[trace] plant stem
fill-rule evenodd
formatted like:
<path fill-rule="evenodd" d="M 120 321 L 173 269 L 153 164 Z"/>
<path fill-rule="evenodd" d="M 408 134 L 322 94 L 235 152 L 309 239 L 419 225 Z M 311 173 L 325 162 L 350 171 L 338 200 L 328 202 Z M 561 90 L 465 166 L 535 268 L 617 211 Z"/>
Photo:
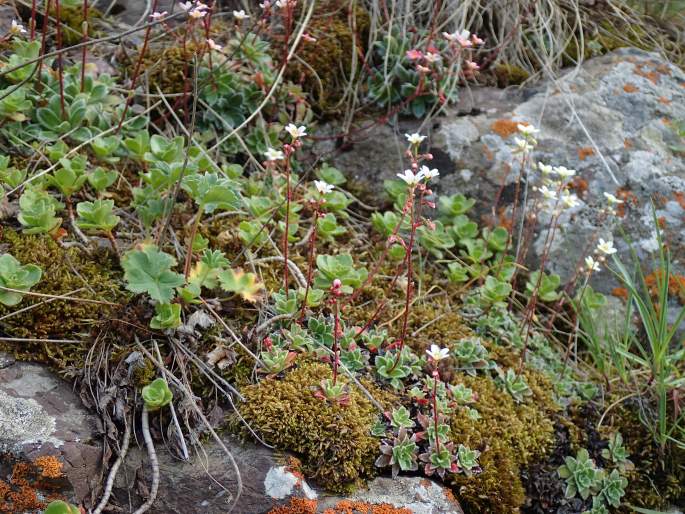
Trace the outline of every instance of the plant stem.
<path fill-rule="evenodd" d="M 43 86 L 42 85 L 41 79 L 43 60 L 43 56 L 45 52 L 45 48 L 47 36 L 47 31 L 49 19 L 50 0 L 46 0 L 46 5 L 44 15 L 42 31 L 41 38 L 41 47 L 39 57 L 37 73 L 37 82 L 36 89 L 39 94 Z"/>
<path fill-rule="evenodd" d="M 304 297 L 300 315 L 300 322 L 304 319 L 307 303 L 308 293 L 309 293 L 313 272 L 313 265 L 318 227 L 319 209 L 319 204 L 318 201 L 315 205 L 315 209 L 313 217 L 313 225 L 311 234 L 309 238 L 308 247 L 308 267 Z M 288 293 L 286 289 L 286 297 Z"/>
<path fill-rule="evenodd" d="M 149 428 L 149 415 L 148 410 L 144 408 L 141 419 L 141 426 L 150 464 L 152 471 L 152 480 L 148 499 L 133 513 L 136 514 L 142 514 L 148 510 L 153 504 L 157 495 L 159 484 L 159 467 L 156 453 Z"/>
<path fill-rule="evenodd" d="M 106 235 L 111 245 L 113 250 L 117 256 L 121 256 L 120 255 L 119 249 L 112 231 L 110 230 L 106 232 Z"/>
<path fill-rule="evenodd" d="M 194 240 L 196 236 L 200 223 L 202 217 L 202 213 L 204 209 L 204 205 L 200 204 L 198 210 L 196 217 L 192 226 L 191 232 L 188 244 L 186 251 L 186 255 L 184 265 L 184 275 L 187 282 L 189 275 L 192 262 L 193 248 Z"/>
<path fill-rule="evenodd" d="M 32 42 L 35 38 L 36 20 L 37 3 L 37 0 L 32 0 L 31 8 L 30 31 L 30 39 Z"/>
<path fill-rule="evenodd" d="M 334 332 L 333 355 L 333 385 L 336 385 L 338 372 L 339 337 L 340 333 L 339 307 L 337 293 L 334 293 L 333 302 L 334 324 Z"/>
<path fill-rule="evenodd" d="M 81 83 L 80 90 L 82 92 L 84 92 L 85 84 L 85 73 L 87 58 L 87 45 L 85 44 L 88 40 L 88 0 L 83 0 L 83 11 L 82 34 L 82 42 L 84 45 L 82 51 Z"/>
<path fill-rule="evenodd" d="M 284 278 L 284 289 L 287 296 L 289 277 L 289 272 L 287 262 L 288 262 L 289 234 L 289 220 L 291 197 L 290 174 L 290 152 L 288 152 L 285 160 L 286 190 L 286 209 L 284 223 L 283 250 L 284 262 L 283 274 Z"/>
<path fill-rule="evenodd" d="M 437 363 L 435 363 L 434 377 L 433 390 L 433 402 L 434 422 L 435 438 L 436 448 L 436 452 L 439 452 L 439 439 L 438 420 L 437 395 L 437 384 L 439 379 L 439 375 L 437 367 Z"/>
<path fill-rule="evenodd" d="M 61 13 L 60 0 L 55 0 L 56 22 L 56 27 L 57 49 L 60 53 L 57 55 L 59 83 L 60 103 L 62 119 L 66 119 L 66 115 L 64 91 L 63 61 L 63 54 L 61 51 L 62 47 Z"/>
<path fill-rule="evenodd" d="M 101 514 L 104 509 L 107 505 L 113 488 L 115 479 L 119 469 L 125 458 L 129 447 L 131 430 L 131 424 L 125 421 L 125 430 L 119 455 L 109 472 L 102 497 L 96 508 L 92 512 L 92 514 Z"/>
<path fill-rule="evenodd" d="M 132 78 L 131 89 L 130 93 L 127 98 L 125 104 L 122 114 L 114 134 L 118 134 L 120 131 L 127 113 L 128 109 L 133 98 L 134 97 L 136 84 L 141 70 L 142 64 L 149 42 L 152 26 L 148 25 L 146 29 L 142 48 L 137 61 Z M 154 0 L 151 8 L 152 12 L 156 12 L 157 8 L 158 0 Z"/>

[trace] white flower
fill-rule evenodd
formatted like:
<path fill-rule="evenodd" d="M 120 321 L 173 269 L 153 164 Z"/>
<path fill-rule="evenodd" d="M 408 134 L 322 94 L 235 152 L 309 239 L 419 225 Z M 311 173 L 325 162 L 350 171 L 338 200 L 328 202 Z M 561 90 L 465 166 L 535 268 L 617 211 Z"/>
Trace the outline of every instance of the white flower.
<path fill-rule="evenodd" d="M 462 30 L 460 33 L 455 35 L 455 38 L 463 48 L 467 48 L 472 46 L 473 44 L 471 40 L 470 39 L 471 33 L 467 30 Z"/>
<path fill-rule="evenodd" d="M 556 200 L 557 198 L 557 194 L 555 190 L 550 189 L 546 186 L 543 185 L 543 186 L 539 188 L 539 191 L 545 199 L 550 200 Z"/>
<path fill-rule="evenodd" d="M 418 145 L 419 144 L 424 140 L 426 139 L 426 136 L 423 136 L 417 133 L 412 133 L 414 134 L 405 134 L 406 139 L 407 139 L 410 144 Z"/>
<path fill-rule="evenodd" d="M 535 136 L 535 134 L 539 133 L 539 129 L 530 124 L 526 125 L 521 124 L 517 124 L 517 128 L 519 132 L 523 135 L 527 137 L 531 137 Z"/>
<path fill-rule="evenodd" d="M 222 46 L 217 44 L 213 39 L 207 39 L 207 43 L 210 49 L 217 51 L 219 51 L 223 48 Z"/>
<path fill-rule="evenodd" d="M 181 2 L 180 5 L 181 9 L 185 11 L 189 11 L 192 9 L 193 5 L 190 1 L 185 1 L 187 2 Z"/>
<path fill-rule="evenodd" d="M 269 8 L 271 5 L 270 1 L 268 0 L 265 1 L 259 4 L 260 8 L 265 9 Z"/>
<path fill-rule="evenodd" d="M 599 262 L 595 260 L 592 256 L 586 256 L 585 261 L 586 267 L 588 271 L 600 271 L 600 267 Z"/>
<path fill-rule="evenodd" d="M 533 150 L 534 146 L 527 141 L 527 140 L 516 137 L 514 139 L 515 144 L 514 153 L 527 153 Z"/>
<path fill-rule="evenodd" d="M 236 20 L 240 21 L 249 18 L 249 15 L 246 14 L 244 10 L 233 10 L 233 16 Z"/>
<path fill-rule="evenodd" d="M 295 0 L 277 0 L 275 3 L 276 7 L 280 8 L 284 8 L 295 4 Z"/>
<path fill-rule="evenodd" d="M 553 171 L 561 177 L 564 178 L 569 178 L 575 175 L 577 171 L 570 169 L 569 169 L 563 166 L 558 166 L 553 168 Z"/>
<path fill-rule="evenodd" d="M 324 195 L 329 193 L 333 191 L 334 187 L 333 185 L 327 183 L 327 182 L 320 180 L 315 180 L 314 183 L 317 190 L 321 195 Z"/>
<path fill-rule="evenodd" d="M 209 6 L 200 1 L 196 1 L 195 8 L 201 10 L 208 10 L 209 8 Z"/>
<path fill-rule="evenodd" d="M 422 179 L 421 171 L 417 174 L 415 174 L 409 168 L 402 173 L 398 173 L 397 176 L 401 179 L 407 184 L 411 186 L 417 186 Z"/>
<path fill-rule="evenodd" d="M 579 205 L 578 197 L 574 194 L 569 193 L 567 190 L 564 190 L 562 196 L 562 205 L 566 208 L 573 208 Z"/>
<path fill-rule="evenodd" d="M 603 194 L 607 200 L 610 205 L 619 204 L 625 203 L 624 202 L 624 201 L 617 198 L 617 197 L 610 193 L 604 192 Z"/>
<path fill-rule="evenodd" d="M 424 179 L 429 180 L 438 176 L 439 176 L 439 171 L 436 169 L 430 169 L 426 166 L 425 165 L 420 168 L 419 175 Z"/>
<path fill-rule="evenodd" d="M 285 155 L 284 154 L 281 150 L 277 150 L 269 147 L 265 153 L 265 155 L 268 161 L 273 161 L 280 160 L 284 159 Z"/>
<path fill-rule="evenodd" d="M 432 344 L 430 350 L 426 350 L 426 352 L 431 359 L 435 362 L 437 362 L 448 357 L 449 355 L 449 349 L 445 348 L 440 348 L 438 345 Z"/>
<path fill-rule="evenodd" d="M 150 16 L 153 20 L 157 20 L 165 17 L 168 13 L 167 11 L 162 11 L 164 12 L 153 12 Z"/>
<path fill-rule="evenodd" d="M 442 36 L 449 41 L 451 41 L 452 42 L 457 40 L 457 38 L 458 34 L 456 33 L 442 32 Z"/>
<path fill-rule="evenodd" d="M 193 18 L 198 19 L 203 17 L 206 15 L 206 11 L 196 8 L 189 12 L 189 16 Z"/>
<path fill-rule="evenodd" d="M 12 20 L 10 29 L 10 33 L 14 35 L 19 35 L 23 33 L 26 33 L 26 31 L 22 24 L 16 22 L 16 20 Z"/>
<path fill-rule="evenodd" d="M 540 162 L 538 162 L 538 168 L 544 176 L 552 173 L 553 172 L 553 168 L 551 165 L 547 165 Z"/>
<path fill-rule="evenodd" d="M 441 60 L 442 58 L 440 54 L 432 52 L 428 52 L 424 55 L 425 59 L 428 63 L 435 63 Z"/>
<path fill-rule="evenodd" d="M 292 123 L 289 123 L 285 128 L 286 132 L 291 136 L 293 140 L 303 137 L 307 135 L 305 126 L 299 126 L 299 127 Z"/>
<path fill-rule="evenodd" d="M 602 253 L 606 255 L 610 255 L 616 253 L 617 251 L 613 245 L 613 241 L 606 241 L 600 237 L 596 250 L 597 252 Z"/>

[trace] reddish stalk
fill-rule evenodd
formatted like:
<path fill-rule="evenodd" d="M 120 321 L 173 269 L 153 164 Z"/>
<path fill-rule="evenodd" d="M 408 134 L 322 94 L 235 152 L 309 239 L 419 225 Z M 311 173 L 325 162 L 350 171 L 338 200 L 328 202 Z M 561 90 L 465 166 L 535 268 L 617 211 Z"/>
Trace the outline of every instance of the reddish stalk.
<path fill-rule="evenodd" d="M 331 289 L 333 307 L 334 321 L 334 325 L 333 360 L 333 385 L 336 385 L 338 373 L 339 349 L 340 323 L 338 298 L 342 293 L 342 285 L 340 280 L 336 279 L 333 282 Z"/>
<path fill-rule="evenodd" d="M 289 256 L 288 249 L 289 251 L 289 243 L 288 239 L 289 235 L 289 220 L 291 197 L 290 172 L 290 156 L 293 150 L 290 145 L 285 145 L 284 149 L 286 154 L 285 164 L 286 188 L 286 209 L 284 223 L 283 250 L 284 264 L 283 274 L 284 280 L 284 289 L 287 295 L 288 290 L 289 274 L 288 262 Z"/>
<path fill-rule="evenodd" d="M 37 7 L 37 0 L 32 0 L 31 10 L 30 27 L 30 39 L 32 42 L 35 38 L 36 21 Z"/>
<path fill-rule="evenodd" d="M 57 57 L 58 65 L 59 86 L 60 98 L 60 103 L 62 119 L 66 119 L 66 113 L 64 91 L 63 65 L 62 42 L 61 15 L 60 0 L 55 0 L 56 20 L 56 26 L 57 48 L 60 51 Z"/>
<path fill-rule="evenodd" d="M 43 60 L 43 56 L 45 53 L 45 48 L 47 36 L 47 31 L 49 19 L 50 0 L 46 0 L 46 4 L 43 23 L 41 39 L 40 59 L 38 63 L 37 76 L 37 81 L 36 90 L 40 93 L 42 86 L 41 79 Z"/>
<path fill-rule="evenodd" d="M 83 0 L 83 12 L 82 35 L 82 43 L 84 43 L 82 50 L 81 82 L 80 91 L 84 93 L 85 83 L 85 74 L 87 58 L 87 45 L 85 44 L 88 40 L 88 0 Z"/>
<path fill-rule="evenodd" d="M 309 238 L 308 245 L 308 259 L 307 257 L 308 266 L 305 291 L 300 316 L 300 322 L 304 319 L 310 287 L 312 281 L 314 257 L 318 228 L 318 220 L 320 212 L 320 202 L 316 201 L 314 205 L 313 225 L 312 232 Z M 288 292 L 286 289 L 286 296 Z"/>
<path fill-rule="evenodd" d="M 145 32 L 144 40 L 142 49 L 138 58 L 132 79 L 131 89 L 130 93 L 125 102 L 125 106 L 115 132 L 115 135 L 119 133 L 125 119 L 129 107 L 134 95 L 136 85 L 142 66 L 142 62 L 147 50 L 152 26 L 148 25 Z M 153 0 L 152 12 L 156 12 L 157 8 L 158 0 Z"/>
<path fill-rule="evenodd" d="M 437 385 L 439 378 L 439 372 L 437 368 L 437 363 L 435 363 L 435 368 L 433 372 L 433 377 L 434 381 L 433 386 L 433 404 L 434 422 L 435 438 L 436 452 L 439 452 L 439 433 L 438 428 L 439 420 L 437 402 Z"/>

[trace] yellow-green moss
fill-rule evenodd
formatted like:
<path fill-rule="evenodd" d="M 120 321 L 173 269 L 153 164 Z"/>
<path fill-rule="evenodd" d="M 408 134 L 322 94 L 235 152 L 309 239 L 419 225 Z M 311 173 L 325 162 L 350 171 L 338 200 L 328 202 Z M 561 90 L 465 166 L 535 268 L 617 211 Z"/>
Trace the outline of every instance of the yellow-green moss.
<path fill-rule="evenodd" d="M 480 462 L 483 472 L 477 476 L 469 477 L 457 474 L 453 479 L 455 492 L 465 508 L 474 513 L 510 514 L 517 512 L 525 500 L 525 492 L 520 477 L 520 469 L 536 459 L 542 458 L 554 441 L 554 429 L 550 415 L 556 408 L 550 395 L 551 385 L 541 374 L 533 371 L 525 371 L 525 377 L 534 395 L 523 404 L 516 404 L 509 394 L 499 389 L 492 379 L 485 377 L 464 377 L 459 380 L 472 389 L 479 396 L 476 405 L 482 419 L 475 421 L 459 412 L 450 419 L 454 441 L 482 451 Z"/>
<path fill-rule="evenodd" d="M 496 65 L 494 70 L 498 87 L 506 87 L 512 85 L 519 85 L 525 82 L 530 77 L 530 73 L 521 67 L 511 64 L 501 63 Z"/>
<path fill-rule="evenodd" d="M 353 54 L 364 55 L 363 43 L 365 43 L 370 21 L 369 15 L 360 5 L 356 5 L 351 12 L 349 2 L 338 0 L 328 0 L 319 3 L 308 27 L 309 34 L 316 38 L 316 42 L 303 42 L 298 50 L 298 56 L 301 61 L 293 61 L 288 71 L 290 80 L 301 84 L 304 90 L 311 95 L 313 105 L 324 112 L 336 111 L 336 104 L 342 97 L 348 79 L 351 78 L 353 72 L 358 75 L 359 69 L 353 70 Z"/>
<path fill-rule="evenodd" d="M 379 440 L 370 435 L 370 430 L 379 413 L 362 393 L 351 386 L 349 405 L 342 407 L 313 397 L 314 388 L 324 379 L 332 377 L 330 366 L 311 362 L 302 362 L 282 379 L 270 378 L 262 380 L 259 384 L 243 387 L 240 392 L 247 398 L 240 408 L 241 414 L 267 441 L 282 449 L 293 451 L 302 457 L 303 473 L 334 493 L 348 491 L 360 483 L 360 479 L 369 478 L 376 473 L 374 462 L 378 454 Z"/>
<path fill-rule="evenodd" d="M 71 45 L 78 43 L 82 41 L 82 26 L 84 19 L 82 6 L 70 6 L 60 5 L 60 18 L 62 25 L 62 36 L 64 44 Z M 102 18 L 101 12 L 95 8 L 89 8 L 88 12 L 89 28 L 89 37 L 99 37 L 92 27 L 92 23 L 95 18 Z M 56 10 L 54 6 L 50 9 L 52 16 L 56 16 Z"/>
<path fill-rule="evenodd" d="M 116 302 L 123 298 L 121 287 L 107 257 L 103 255 L 94 258 L 76 248 L 64 249 L 48 236 L 24 235 L 5 229 L 0 236 L 0 243 L 4 251 L 10 253 L 23 264 L 31 263 L 40 266 L 43 273 L 40 281 L 31 292 L 54 295 L 64 295 L 69 293 L 78 298 Z M 113 310 L 108 305 L 60 300 L 46 302 L 46 298 L 25 295 L 21 303 L 15 307 L 0 306 L 0 316 L 4 316 L 23 308 L 42 303 L 41 305 L 16 315 L 5 318 L 0 323 L 4 332 L 13 337 L 32 338 L 63 338 L 74 339 L 80 334 L 90 331 L 94 324 L 107 318 Z M 65 343 L 50 345 L 39 343 L 4 343 L 2 349 L 12 352 L 17 358 L 47 362 L 63 367 L 79 362 L 85 345 Z"/>

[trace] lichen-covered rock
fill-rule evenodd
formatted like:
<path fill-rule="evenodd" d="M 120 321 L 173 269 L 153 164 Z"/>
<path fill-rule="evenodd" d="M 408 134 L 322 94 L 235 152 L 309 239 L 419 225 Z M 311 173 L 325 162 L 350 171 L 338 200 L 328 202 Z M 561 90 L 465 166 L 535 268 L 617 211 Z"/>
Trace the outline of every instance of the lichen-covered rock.
<path fill-rule="evenodd" d="M 79 398 L 72 391 L 70 386 L 41 365 L 17 362 L 0 370 L 0 485 L 4 483 L 12 491 L 23 490 L 23 495 L 11 496 L 15 500 L 35 493 L 34 489 L 41 489 L 43 480 L 29 469 L 46 462 L 47 457 L 53 460 L 52 468 L 59 467 L 59 473 L 54 469 L 51 478 L 60 479 L 50 485 L 55 487 L 51 492 L 80 504 L 100 482 L 99 471 L 101 450 L 97 444 L 97 419 L 84 409 Z M 11 475 L 18 468 L 27 478 L 13 485 Z M 4 498 L 0 498 L 0 502 L 7 501 L 11 492 Z M 29 476 L 38 482 L 28 481 Z"/>
<path fill-rule="evenodd" d="M 683 140 L 676 126 L 685 119 L 685 73 L 658 55 L 635 49 L 621 49 L 586 62 L 579 69 L 568 69 L 561 76 L 518 89 L 475 88 L 462 92 L 461 103 L 420 131 L 431 134 L 426 149 L 435 156 L 430 166 L 439 168 L 440 176 L 434 188 L 439 195 L 462 193 L 478 200 L 473 213 L 485 221 L 492 220 L 513 204 L 518 167 L 511 149 L 518 122 L 529 122 L 540 128 L 539 143 L 532 160 L 577 169 L 575 190 L 582 203 L 563 216 L 546 268 L 568 280 L 591 249 L 588 245 L 592 235 L 614 239 L 621 258 L 629 259 L 628 233 L 641 260 L 653 256 L 656 249 L 655 229 L 651 211 L 653 200 L 657 217 L 674 256 L 682 255 L 685 250 L 685 156 L 682 151 Z M 382 204 L 382 180 L 392 178 L 407 166 L 402 154 L 407 145 L 403 133 L 417 131 L 421 125 L 414 121 L 401 121 L 396 129 L 382 124 L 353 134 L 328 162 L 349 174 L 366 192 L 364 200 Z M 619 212 L 620 228 L 606 226 L 598 212 L 605 204 L 604 191 L 615 194 L 626 202 Z M 604 270 L 594 276 L 596 288 L 607 294 L 615 287 L 609 272 Z M 542 232 L 528 255 L 534 267 L 542 251 L 544 236 Z M 333 141 L 321 141 L 316 148 L 320 151 L 335 151 Z M 339 127 L 331 125 L 323 129 L 325 133 L 335 134 Z M 683 263 L 676 259 L 676 269 L 683 271 Z"/>

